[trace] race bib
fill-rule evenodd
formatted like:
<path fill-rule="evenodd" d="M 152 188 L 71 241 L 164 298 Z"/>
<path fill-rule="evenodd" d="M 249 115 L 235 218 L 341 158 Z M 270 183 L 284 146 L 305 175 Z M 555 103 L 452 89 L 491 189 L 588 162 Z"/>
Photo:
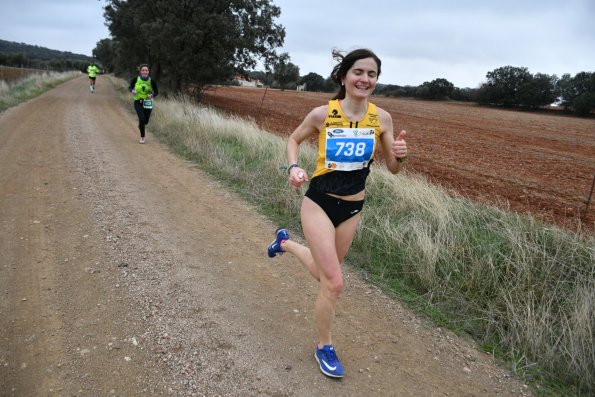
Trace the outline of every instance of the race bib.
<path fill-rule="evenodd" d="M 153 100 L 149 99 L 145 99 L 144 101 L 143 99 L 143 108 L 148 109 L 152 109 L 153 107 Z"/>
<path fill-rule="evenodd" d="M 335 170 L 346 171 L 358 170 L 367 167 L 373 155 L 375 139 L 375 130 L 372 128 L 326 128 L 326 156 L 325 160 L 326 168 Z"/>

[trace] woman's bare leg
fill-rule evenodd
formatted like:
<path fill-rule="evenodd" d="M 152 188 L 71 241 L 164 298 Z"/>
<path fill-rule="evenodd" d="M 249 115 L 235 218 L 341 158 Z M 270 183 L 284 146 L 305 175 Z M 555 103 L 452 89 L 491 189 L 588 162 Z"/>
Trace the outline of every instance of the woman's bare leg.
<path fill-rule="evenodd" d="M 359 215 L 348 220 L 340 225 L 336 229 L 321 208 L 306 196 L 302 204 L 301 216 L 304 233 L 309 245 L 310 256 L 303 255 L 307 259 L 312 258 L 317 271 L 310 271 L 311 274 L 319 276 L 320 288 L 315 305 L 316 325 L 319 333 L 321 345 L 328 345 L 332 344 L 331 330 L 335 315 L 335 307 L 343 288 L 343 278 L 341 264 L 354 237 L 359 219 Z"/>
<path fill-rule="evenodd" d="M 309 248 L 292 240 L 286 240 L 281 243 L 281 247 L 284 251 L 292 254 L 297 257 L 299 261 L 303 264 L 312 276 L 318 281 L 320 281 L 320 278 L 318 268 L 312 257 L 311 252 Z"/>

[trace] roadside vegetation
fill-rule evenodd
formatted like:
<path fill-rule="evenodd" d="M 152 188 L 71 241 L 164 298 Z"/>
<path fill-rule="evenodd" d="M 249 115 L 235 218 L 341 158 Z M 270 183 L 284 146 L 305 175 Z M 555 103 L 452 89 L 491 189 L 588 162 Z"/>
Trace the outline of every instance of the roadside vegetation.
<path fill-rule="evenodd" d="M 1 112 L 11 107 L 35 97 L 68 80 L 72 79 L 81 75 L 80 71 L 71 71 L 69 72 L 46 72 L 38 74 L 34 74 L 20 79 L 9 82 L 0 79 L 0 112 Z"/>
<path fill-rule="evenodd" d="M 474 337 L 485 351 L 505 360 L 515 373 L 533 385 L 537 395 L 587 395 L 595 390 L 595 348 L 593 335 L 595 330 L 595 241 L 593 237 L 571 233 L 529 217 L 506 212 L 450 195 L 418 176 L 405 173 L 394 176 L 377 165 L 369 178 L 365 208 L 359 231 L 348 258 L 349 266 L 396 298 L 427 315 L 437 324 Z M 261 129 L 251 121 L 223 115 L 184 97 L 158 100 L 151 121 L 151 131 L 178 153 L 222 181 L 259 208 L 278 224 L 300 233 L 299 207 L 303 193 L 289 188 L 285 164 L 285 140 Z M 306 146 L 300 153 L 300 164 L 315 165 L 315 148 Z M 123 82 L 114 81 L 121 89 L 122 99 L 128 102 Z"/>

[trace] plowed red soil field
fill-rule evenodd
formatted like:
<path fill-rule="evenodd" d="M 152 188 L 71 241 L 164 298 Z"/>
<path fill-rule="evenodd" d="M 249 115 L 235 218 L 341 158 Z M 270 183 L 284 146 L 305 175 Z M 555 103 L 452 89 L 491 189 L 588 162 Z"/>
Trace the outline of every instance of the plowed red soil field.
<path fill-rule="evenodd" d="M 591 234 L 595 231 L 595 203 L 591 203 L 587 212 L 585 206 L 595 178 L 595 119 L 545 113 L 518 111 L 482 107 L 466 103 L 421 101 L 409 99 L 373 97 L 372 101 L 390 113 L 393 118 L 395 131 L 406 130 L 409 153 L 408 169 L 412 172 L 424 175 L 433 183 L 441 185 L 451 191 L 469 198 L 522 213 L 530 213 L 540 219 L 573 231 L 581 229 Z M 332 94 L 276 90 L 259 88 L 213 87 L 203 92 L 203 102 L 236 115 L 253 119 L 263 128 L 281 135 L 289 135 L 313 107 L 324 104 Z"/>

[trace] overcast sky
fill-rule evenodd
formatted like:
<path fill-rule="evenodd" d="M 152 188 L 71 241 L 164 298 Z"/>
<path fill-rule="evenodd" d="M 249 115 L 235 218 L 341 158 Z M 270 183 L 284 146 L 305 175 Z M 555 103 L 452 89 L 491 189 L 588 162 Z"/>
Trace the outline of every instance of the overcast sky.
<path fill-rule="evenodd" d="M 490 1 L 468 0 L 379 0 L 373 1 L 339 0 L 271 0 L 283 10 L 278 22 L 286 28 L 285 46 L 279 52 L 289 52 L 291 61 L 299 67 L 301 76 L 313 71 L 327 78 L 334 64 L 331 55 L 332 49 L 349 50 L 361 47 L 371 48 L 383 61 L 380 83 L 415 86 L 438 78 L 445 78 L 458 87 L 476 87 L 484 81 L 486 73 L 502 66 L 528 67 L 529 72 L 562 75 L 595 70 L 595 0 L 494 0 Z M 0 0 L 0 39 L 26 43 L 90 56 L 97 42 L 110 36 L 103 17 L 104 0 Z"/>

